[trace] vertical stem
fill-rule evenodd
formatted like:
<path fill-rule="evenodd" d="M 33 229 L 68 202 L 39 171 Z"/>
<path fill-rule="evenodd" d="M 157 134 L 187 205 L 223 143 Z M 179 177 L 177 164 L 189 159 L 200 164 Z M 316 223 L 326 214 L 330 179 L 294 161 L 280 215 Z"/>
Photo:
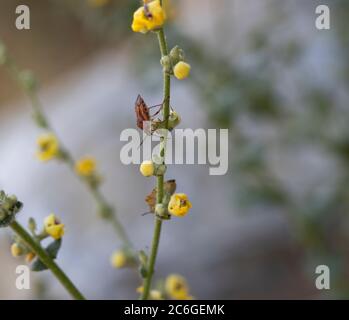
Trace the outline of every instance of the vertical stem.
<path fill-rule="evenodd" d="M 162 220 L 161 219 L 156 217 L 155 220 L 154 231 L 151 250 L 147 271 L 147 276 L 145 280 L 144 279 L 143 292 L 141 298 L 143 300 L 147 300 L 149 295 L 150 289 L 151 288 L 152 276 L 154 272 L 154 268 L 158 249 L 161 231 L 162 224 Z"/>
<path fill-rule="evenodd" d="M 153 238 L 152 242 L 151 251 L 148 264 L 147 272 L 147 276 L 144 280 L 143 287 L 143 292 L 141 298 L 143 301 L 148 299 L 152 281 L 157 254 L 160 238 L 162 223 L 162 219 L 155 217 L 155 221 Z M 168 120 L 170 108 L 170 75 L 164 71 L 163 75 L 163 79 L 164 87 L 163 86 L 164 94 L 163 117 L 164 119 L 165 129 L 168 129 Z M 163 28 L 161 28 L 157 33 L 161 54 L 162 57 L 168 55 L 168 50 Z M 164 175 L 159 175 L 161 176 L 157 176 L 157 188 L 156 199 L 157 204 L 162 203 L 164 190 Z M 160 156 L 162 159 L 163 163 L 165 163 L 165 151 L 166 147 L 167 133 L 165 133 L 161 138 Z"/>
<path fill-rule="evenodd" d="M 84 297 L 67 276 L 62 270 L 47 253 L 41 246 L 41 245 L 34 240 L 31 236 L 21 225 L 14 221 L 10 226 L 21 238 L 40 259 L 51 271 L 55 276 L 58 280 L 61 283 L 74 299 L 79 300 L 84 300 Z"/>

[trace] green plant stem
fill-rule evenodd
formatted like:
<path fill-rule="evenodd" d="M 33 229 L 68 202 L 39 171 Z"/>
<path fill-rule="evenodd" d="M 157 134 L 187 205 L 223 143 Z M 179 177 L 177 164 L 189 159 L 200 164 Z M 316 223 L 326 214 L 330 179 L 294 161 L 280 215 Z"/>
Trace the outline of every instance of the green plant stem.
<path fill-rule="evenodd" d="M 85 300 L 84 296 L 80 292 L 62 270 L 47 253 L 41 246 L 38 242 L 36 242 L 26 230 L 18 223 L 15 220 L 10 226 L 13 230 L 30 248 L 51 271 L 55 276 L 58 280 L 65 288 L 74 299 L 79 300 Z"/>
<path fill-rule="evenodd" d="M 152 276 L 154 272 L 154 270 L 156 259 L 159 244 L 162 225 L 162 220 L 159 218 L 155 217 L 155 221 L 153 238 L 152 243 L 151 252 L 147 269 L 147 275 L 144 281 L 143 288 L 143 292 L 141 298 L 143 300 L 147 300 L 149 295 L 150 289 L 151 288 Z"/>
<path fill-rule="evenodd" d="M 134 252 L 133 246 L 127 234 L 114 209 L 108 202 L 98 187 L 91 187 L 84 179 L 80 179 L 80 181 L 87 185 L 88 189 L 98 208 L 107 214 L 102 214 L 102 217 L 110 222 L 118 236 L 123 243 L 124 246 Z M 23 85 L 23 83 L 20 78 L 21 72 L 14 61 L 9 57 L 7 57 L 6 65 L 9 72 L 19 86 L 26 94 L 30 100 L 33 112 L 34 119 L 42 119 L 41 127 L 52 132 L 58 139 L 58 137 L 43 111 L 42 105 L 35 88 L 30 89 Z M 75 161 L 71 154 L 60 140 L 59 142 L 60 148 L 64 157 L 60 158 L 75 172 Z"/>
<path fill-rule="evenodd" d="M 162 219 L 155 216 L 155 221 L 153 237 L 148 265 L 147 268 L 147 275 L 144 280 L 143 287 L 143 292 L 141 298 L 143 301 L 148 299 L 152 281 L 160 239 L 162 224 Z M 165 129 L 168 129 L 168 120 L 170 109 L 170 75 L 164 71 L 163 76 L 164 101 L 163 110 L 163 114 Z M 168 50 L 165 35 L 162 27 L 157 33 L 161 54 L 162 57 L 168 55 Z M 164 175 L 159 175 L 161 176 L 157 176 L 157 187 L 156 200 L 157 204 L 162 203 L 164 192 Z M 166 147 L 167 133 L 162 137 L 160 151 L 160 157 L 162 158 L 162 162 L 165 163 L 165 151 Z"/>

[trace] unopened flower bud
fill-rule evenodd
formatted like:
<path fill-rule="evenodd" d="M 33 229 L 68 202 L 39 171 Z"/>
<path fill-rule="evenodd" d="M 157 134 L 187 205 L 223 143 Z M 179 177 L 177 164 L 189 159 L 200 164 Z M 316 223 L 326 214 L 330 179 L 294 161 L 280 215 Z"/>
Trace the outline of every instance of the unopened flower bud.
<path fill-rule="evenodd" d="M 170 116 L 169 114 L 168 125 L 170 131 L 174 129 L 177 125 L 178 126 L 181 121 L 181 118 L 179 114 L 175 111 L 171 111 Z"/>
<path fill-rule="evenodd" d="M 165 174 L 167 168 L 165 164 L 160 164 L 155 166 L 154 175 L 156 176 L 160 176 Z"/>
<path fill-rule="evenodd" d="M 161 58 L 160 62 L 163 67 L 163 72 L 168 73 L 172 73 L 172 65 L 170 56 L 166 55 Z"/>
<path fill-rule="evenodd" d="M 182 80 L 188 77 L 190 73 L 191 66 L 188 63 L 181 61 L 177 63 L 173 69 L 174 74 L 177 79 Z"/>
<path fill-rule="evenodd" d="M 18 257 L 24 254 L 24 250 L 23 249 L 19 244 L 15 243 L 14 242 L 11 246 L 11 253 L 13 257 Z"/>
<path fill-rule="evenodd" d="M 28 225 L 28 229 L 34 234 L 35 232 L 37 227 L 35 219 L 31 217 L 30 219 L 29 217 Z"/>
<path fill-rule="evenodd" d="M 127 256 L 123 250 L 119 250 L 115 252 L 114 252 L 111 257 L 111 263 L 114 268 L 122 268 L 126 266 L 128 261 L 128 257 Z"/>
<path fill-rule="evenodd" d="M 30 252 L 26 254 L 25 259 L 26 262 L 29 263 L 34 259 L 36 255 L 34 254 L 36 253 Z"/>
<path fill-rule="evenodd" d="M 174 46 L 176 47 L 172 48 L 169 55 L 171 59 L 172 65 L 176 65 L 179 62 L 184 60 L 184 51 L 178 46 Z"/>
<path fill-rule="evenodd" d="M 159 217 L 163 218 L 163 217 L 165 218 L 166 217 L 167 219 L 168 215 L 167 210 L 164 204 L 160 203 L 155 205 L 155 214 Z"/>
<path fill-rule="evenodd" d="M 153 161 L 149 160 L 146 160 L 145 162 L 144 160 L 140 166 L 140 171 L 143 176 L 148 177 L 152 176 L 154 173 L 155 168 L 154 165 Z"/>

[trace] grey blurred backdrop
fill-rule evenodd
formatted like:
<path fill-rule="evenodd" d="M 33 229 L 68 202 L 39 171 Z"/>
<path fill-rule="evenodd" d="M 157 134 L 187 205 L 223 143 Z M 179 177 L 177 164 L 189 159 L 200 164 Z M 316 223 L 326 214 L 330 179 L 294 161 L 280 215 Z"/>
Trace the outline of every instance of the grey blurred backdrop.
<path fill-rule="evenodd" d="M 167 176 L 176 178 L 178 189 L 190 195 L 194 207 L 186 218 L 172 220 L 164 225 L 156 268 L 156 279 L 176 271 L 187 278 L 194 296 L 202 299 L 349 298 L 348 223 L 349 192 L 348 85 L 349 79 L 348 42 L 349 2 L 344 0 L 310 1 L 296 0 L 181 0 L 171 2 L 172 18 L 167 27 L 168 44 L 182 46 L 192 67 L 192 76 L 184 82 L 173 81 L 172 104 L 182 116 L 181 128 L 229 128 L 229 172 L 224 176 L 209 176 L 207 165 L 171 165 Z M 2 0 L 0 4 L 0 36 L 19 65 L 36 73 L 42 84 L 40 96 L 53 126 L 76 158 L 89 153 L 96 157 L 105 180 L 103 190 L 114 205 L 138 249 L 148 250 L 152 234 L 152 216 L 140 216 L 147 208 L 143 198 L 153 188 L 153 181 L 141 177 L 136 166 L 121 165 L 119 154 L 122 144 L 119 139 L 121 130 L 135 126 L 133 105 L 138 92 L 153 104 L 161 102 L 161 77 L 156 37 L 131 33 L 130 26 L 134 9 L 139 5 L 139 1 L 115 0 L 100 8 L 92 8 L 86 1 Z M 135 290 L 141 282 L 132 271 L 111 269 L 109 255 L 121 246 L 112 229 L 96 216 L 94 205 L 86 190 L 64 165 L 56 162 L 41 164 L 35 158 L 35 139 L 40 132 L 31 121 L 29 103 L 2 67 L 0 71 L 0 188 L 17 195 L 25 205 L 18 219 L 25 224 L 30 215 L 39 220 L 54 211 L 66 223 L 66 235 L 57 261 L 88 298 L 101 299 L 137 298 Z M 32 291 L 17 291 L 14 285 L 16 265 L 22 262 L 10 256 L 11 233 L 2 229 L 0 233 L 0 299 L 69 298 L 49 272 L 33 274 Z M 31 7 L 31 31 L 17 31 L 14 26 L 15 6 L 25 3 Z M 320 31 L 315 28 L 315 7 L 320 4 L 329 4 L 331 11 L 331 30 Z M 329 265 L 331 272 L 331 290 L 320 291 L 315 288 L 315 267 L 320 264 Z"/>

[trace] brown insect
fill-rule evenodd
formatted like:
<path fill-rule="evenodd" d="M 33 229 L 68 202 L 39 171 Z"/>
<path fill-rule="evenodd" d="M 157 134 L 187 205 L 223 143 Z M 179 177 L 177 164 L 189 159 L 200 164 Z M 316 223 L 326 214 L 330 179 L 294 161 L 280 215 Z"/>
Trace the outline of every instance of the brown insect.
<path fill-rule="evenodd" d="M 148 204 L 149 208 L 149 212 L 144 213 L 143 215 L 150 213 L 154 213 L 155 211 L 156 199 L 156 195 L 157 189 L 155 188 L 146 196 L 145 201 Z M 167 195 L 170 196 L 176 191 L 176 180 L 172 179 L 165 182 L 164 183 L 164 190 Z"/>
<path fill-rule="evenodd" d="M 163 105 L 163 103 L 149 107 L 147 105 L 141 95 L 138 95 L 135 104 L 135 110 L 137 121 L 137 127 L 142 130 L 143 130 L 143 121 L 147 121 L 151 122 L 153 117 L 157 115 L 161 110 Z M 150 116 L 150 109 L 159 106 L 161 106 L 158 111 L 154 114 Z"/>

